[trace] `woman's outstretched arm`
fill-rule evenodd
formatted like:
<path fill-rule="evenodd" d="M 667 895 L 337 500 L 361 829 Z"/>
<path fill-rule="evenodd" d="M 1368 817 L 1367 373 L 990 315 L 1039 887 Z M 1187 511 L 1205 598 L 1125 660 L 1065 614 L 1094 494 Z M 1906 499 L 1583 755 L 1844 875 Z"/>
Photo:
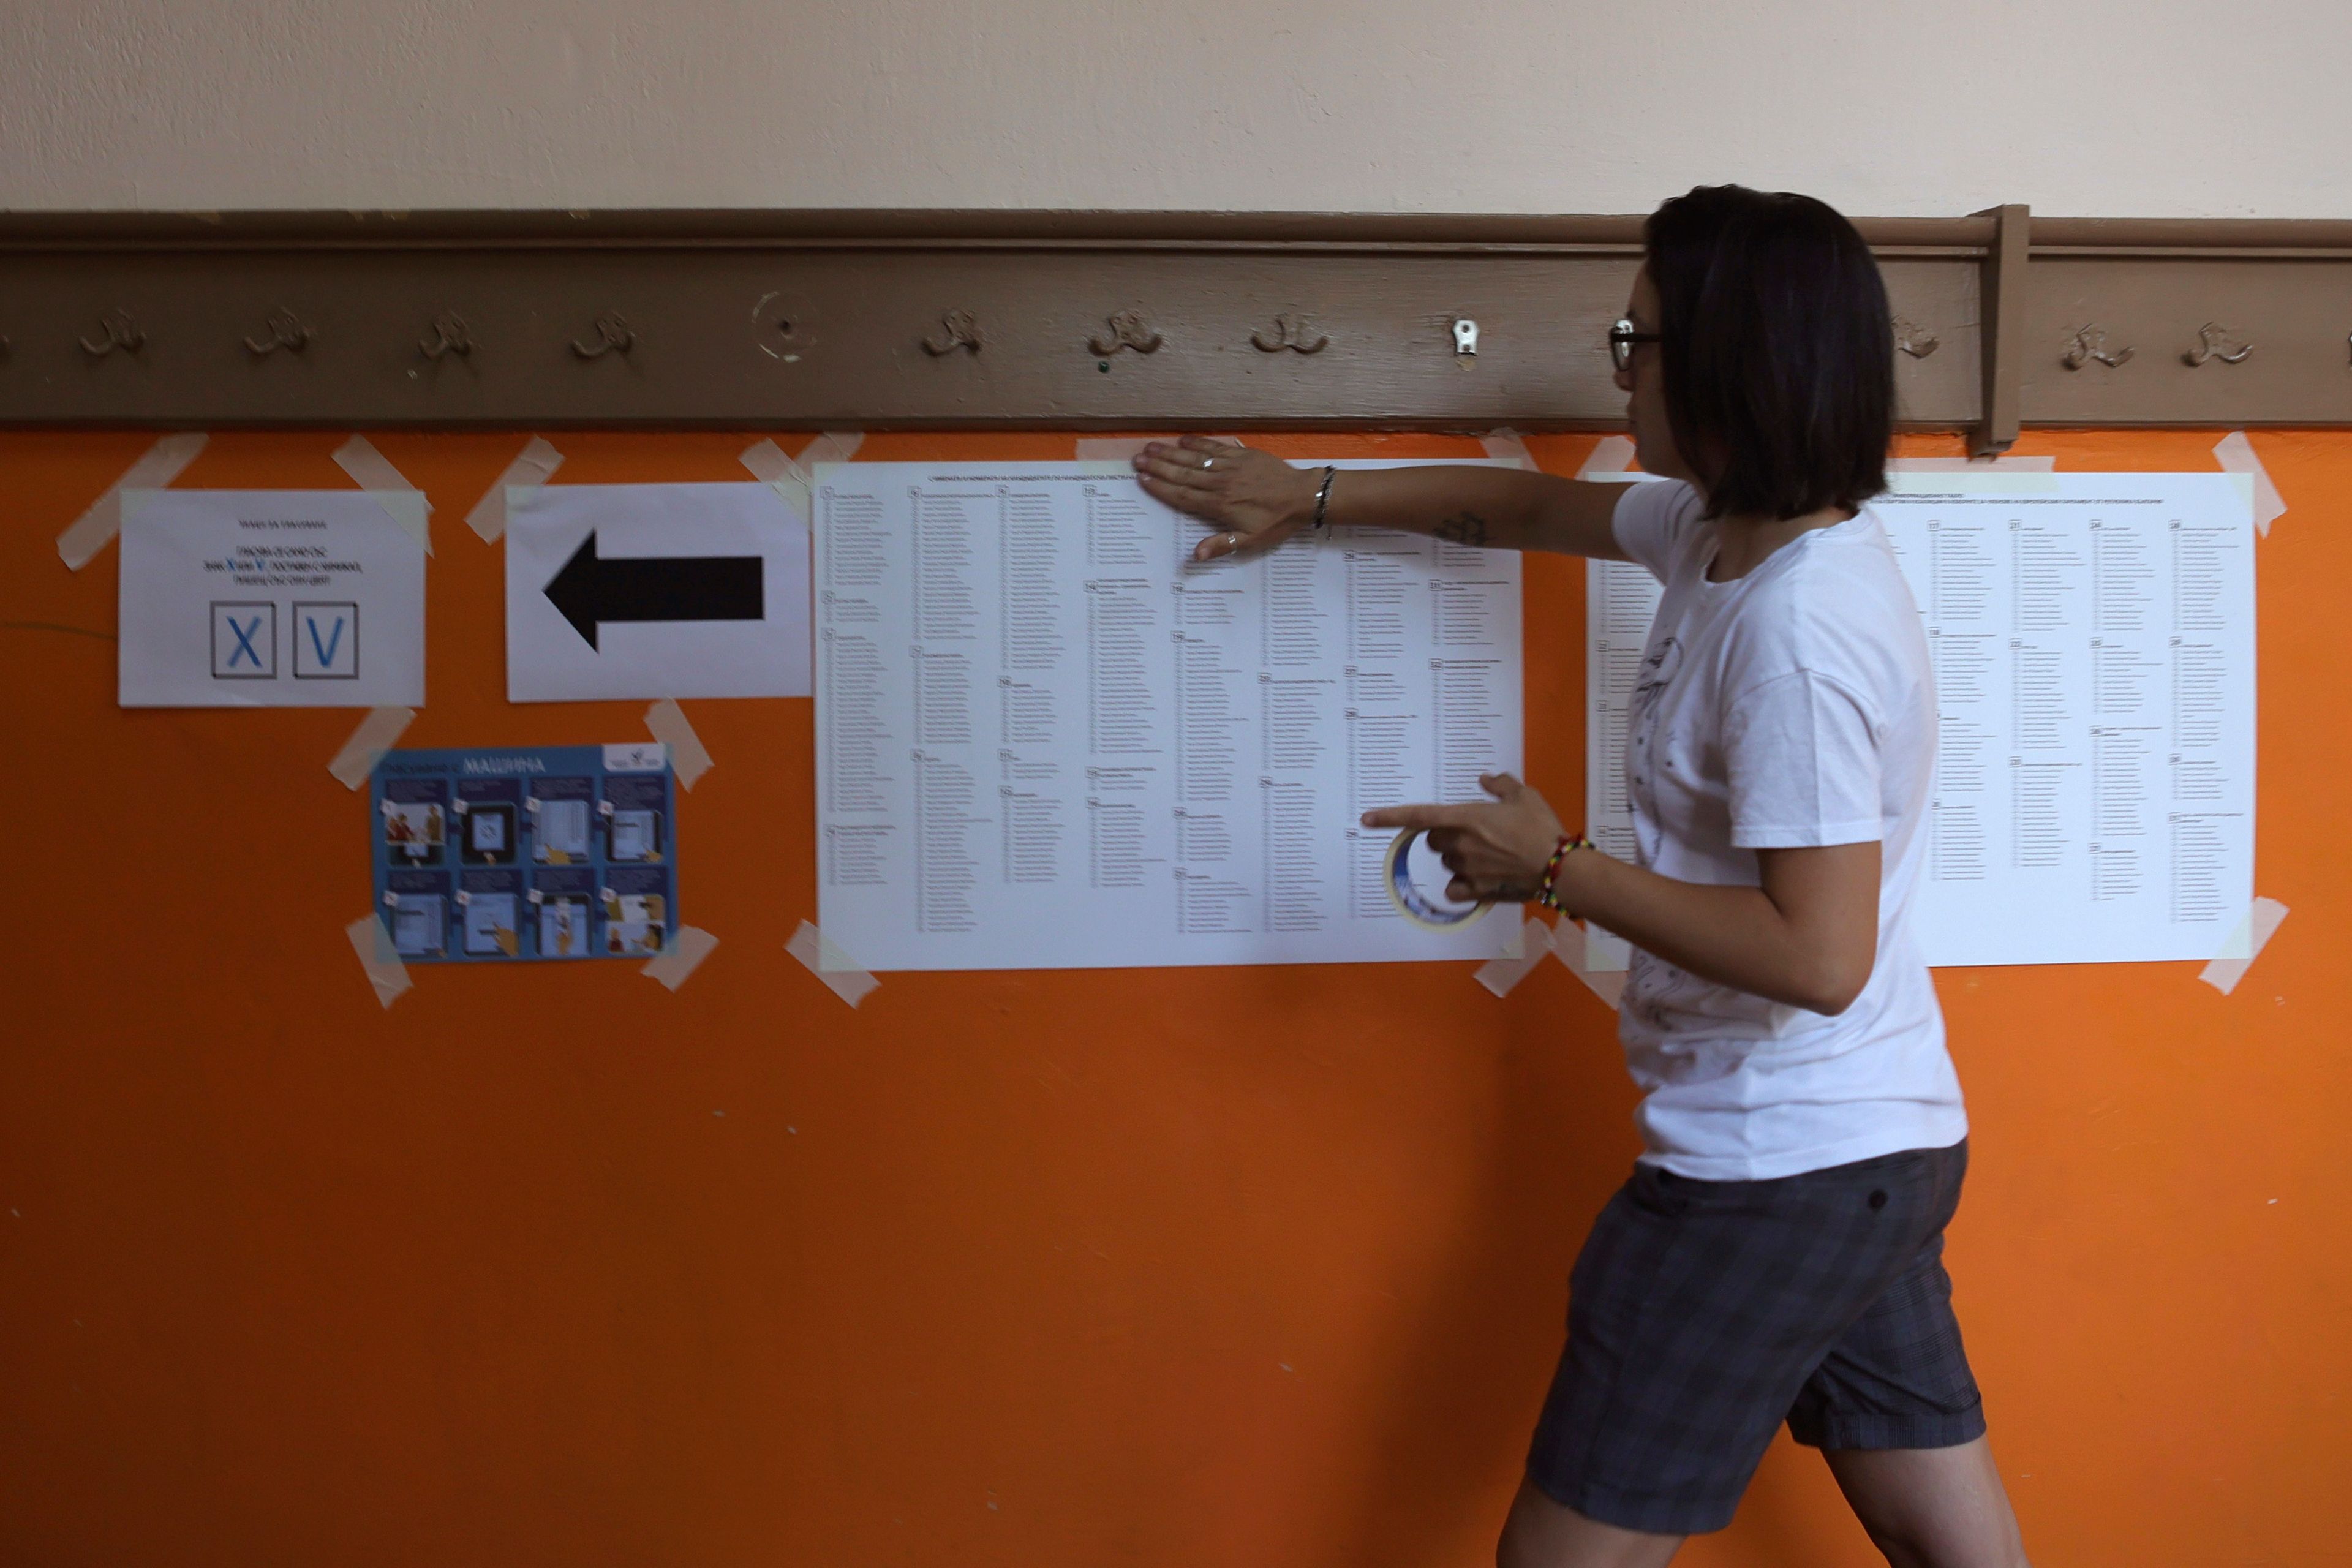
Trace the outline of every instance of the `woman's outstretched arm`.
<path fill-rule="evenodd" d="M 1328 521 L 1428 534 L 1464 544 L 1622 560 L 1611 524 L 1622 485 L 1587 483 L 1523 470 L 1463 465 L 1343 471 L 1334 478 L 1325 511 Z M 1197 560 L 1269 549 L 1312 521 L 1322 468 L 1299 468 L 1254 447 L 1189 436 L 1177 442 L 1151 443 L 1133 461 L 1146 492 L 1215 530 L 1194 552 Z"/>
<path fill-rule="evenodd" d="M 1822 847 L 1759 850 L 1759 886 L 1703 885 L 1668 878 L 1585 848 L 1565 856 L 1557 889 L 1561 906 L 1700 978 L 1822 1015 L 1839 1014 L 1861 994 L 1875 966 L 1882 846 L 1874 841 Z M 1558 818 L 1540 795 L 1507 773 L 1481 779 L 1493 802 L 1391 807 L 1364 814 L 1365 826 L 1420 828 L 1455 875 L 1452 898 L 1530 899 L 1561 831 Z"/>

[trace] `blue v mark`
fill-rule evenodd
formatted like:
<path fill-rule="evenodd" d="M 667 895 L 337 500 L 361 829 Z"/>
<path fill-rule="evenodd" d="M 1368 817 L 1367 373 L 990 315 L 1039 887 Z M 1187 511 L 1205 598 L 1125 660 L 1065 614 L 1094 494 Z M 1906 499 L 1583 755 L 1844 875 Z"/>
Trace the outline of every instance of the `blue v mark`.
<path fill-rule="evenodd" d="M 320 664 L 324 667 L 332 668 L 336 651 L 339 647 L 344 623 L 340 616 L 333 623 L 333 637 L 321 646 L 319 634 L 319 621 L 315 618 L 309 619 L 308 626 L 311 641 Z"/>

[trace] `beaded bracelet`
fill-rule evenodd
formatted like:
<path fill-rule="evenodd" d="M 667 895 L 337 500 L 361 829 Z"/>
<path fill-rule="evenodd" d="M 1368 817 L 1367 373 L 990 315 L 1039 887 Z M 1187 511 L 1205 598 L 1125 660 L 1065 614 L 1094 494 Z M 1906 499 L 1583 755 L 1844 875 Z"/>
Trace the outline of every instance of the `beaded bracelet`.
<path fill-rule="evenodd" d="M 1328 537 L 1329 527 L 1327 515 L 1328 500 L 1337 470 L 1335 466 L 1326 466 L 1316 500 L 1312 520 L 1309 525 L 1310 532 L 1318 539 Z"/>
<path fill-rule="evenodd" d="M 1562 835 L 1547 863 L 1533 901 L 1564 913 L 1568 912 L 1557 897 L 1556 887 L 1559 875 L 1568 856 L 1579 848 L 1590 849 L 1598 847 L 1581 835 Z"/>

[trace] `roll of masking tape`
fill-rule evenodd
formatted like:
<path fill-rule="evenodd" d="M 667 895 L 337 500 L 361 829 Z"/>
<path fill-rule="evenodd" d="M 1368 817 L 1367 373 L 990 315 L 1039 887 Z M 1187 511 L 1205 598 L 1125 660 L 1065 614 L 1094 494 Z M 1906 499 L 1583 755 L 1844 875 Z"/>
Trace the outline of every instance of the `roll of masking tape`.
<path fill-rule="evenodd" d="M 1412 879 L 1409 864 L 1410 850 L 1422 830 L 1406 828 L 1399 834 L 1387 853 L 1385 884 L 1391 905 L 1408 921 L 1425 929 L 1442 931 L 1462 928 L 1483 917 L 1494 903 L 1490 899 L 1468 906 L 1441 904 L 1428 898 Z"/>

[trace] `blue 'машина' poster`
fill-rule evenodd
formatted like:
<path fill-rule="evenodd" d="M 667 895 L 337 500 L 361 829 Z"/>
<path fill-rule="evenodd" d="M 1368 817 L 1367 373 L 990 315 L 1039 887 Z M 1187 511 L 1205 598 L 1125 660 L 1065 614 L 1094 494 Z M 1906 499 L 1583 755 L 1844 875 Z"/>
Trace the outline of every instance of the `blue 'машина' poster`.
<path fill-rule="evenodd" d="M 656 742 L 600 746 L 391 751 L 376 764 L 372 780 L 373 884 L 379 913 L 395 951 L 404 962 L 507 962 L 656 955 L 677 927 L 675 840 L 675 784 L 666 747 Z"/>

